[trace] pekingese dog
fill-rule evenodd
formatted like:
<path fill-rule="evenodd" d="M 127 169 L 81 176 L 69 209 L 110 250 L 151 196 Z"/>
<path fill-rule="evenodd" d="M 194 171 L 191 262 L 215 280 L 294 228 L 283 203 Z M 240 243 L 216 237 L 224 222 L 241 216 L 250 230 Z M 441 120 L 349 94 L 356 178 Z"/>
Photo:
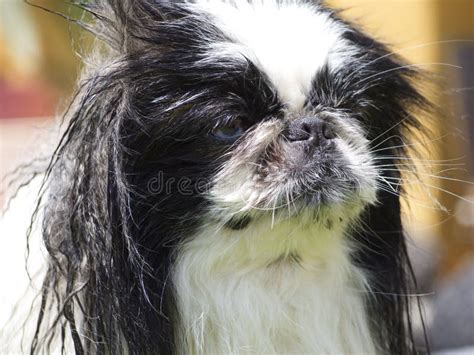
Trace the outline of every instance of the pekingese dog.
<path fill-rule="evenodd" d="M 316 0 L 100 0 L 81 4 L 94 20 L 82 24 L 97 35 L 97 49 L 92 54 L 67 116 L 67 127 L 46 172 L 41 197 L 42 238 L 49 257 L 38 310 L 31 311 L 37 326 L 29 341 L 32 353 L 60 350 L 84 354 L 416 354 L 407 297 L 411 276 L 400 215 L 400 193 L 394 186 L 408 157 L 405 149 L 413 131 L 421 129 L 416 114 L 428 104 L 413 83 L 419 74 L 390 50 Z"/>

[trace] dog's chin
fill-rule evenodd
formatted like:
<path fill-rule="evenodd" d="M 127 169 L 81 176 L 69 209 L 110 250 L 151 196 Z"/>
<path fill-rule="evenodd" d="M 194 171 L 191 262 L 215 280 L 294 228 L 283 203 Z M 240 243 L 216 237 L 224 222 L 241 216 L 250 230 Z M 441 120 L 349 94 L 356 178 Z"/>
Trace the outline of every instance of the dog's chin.
<path fill-rule="evenodd" d="M 258 221 L 271 219 L 272 227 L 290 220 L 301 225 L 311 225 L 317 228 L 331 229 L 338 226 L 346 228 L 348 224 L 354 223 L 366 207 L 376 202 L 376 187 L 369 185 L 361 185 L 360 180 L 330 176 L 315 183 L 307 180 L 302 180 L 287 184 L 280 189 L 286 193 L 281 193 L 279 198 L 270 203 L 266 203 L 264 207 L 255 207 L 245 208 L 226 220 L 226 227 L 235 230 L 243 230 L 248 228 Z"/>

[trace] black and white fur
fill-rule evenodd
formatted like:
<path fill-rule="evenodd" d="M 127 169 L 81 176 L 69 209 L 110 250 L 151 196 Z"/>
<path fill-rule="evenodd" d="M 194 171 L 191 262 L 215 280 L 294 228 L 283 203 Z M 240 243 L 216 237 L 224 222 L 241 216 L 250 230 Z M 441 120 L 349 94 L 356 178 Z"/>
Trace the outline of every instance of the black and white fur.
<path fill-rule="evenodd" d="M 400 216 L 400 196 L 389 183 L 400 176 L 398 165 L 405 163 L 408 132 L 420 129 L 415 114 L 427 104 L 411 81 L 418 74 L 385 47 L 318 2 L 307 0 L 198 0 L 192 1 L 102 0 L 82 5 L 94 17 L 94 25 L 82 24 L 97 34 L 97 50 L 92 54 L 67 117 L 67 127 L 46 172 L 37 216 L 41 217 L 43 241 L 47 251 L 47 268 L 38 311 L 32 310 L 36 331 L 22 340 L 35 353 L 74 349 L 76 353 L 145 354 L 410 354 L 415 353 L 408 300 L 409 266 Z"/>

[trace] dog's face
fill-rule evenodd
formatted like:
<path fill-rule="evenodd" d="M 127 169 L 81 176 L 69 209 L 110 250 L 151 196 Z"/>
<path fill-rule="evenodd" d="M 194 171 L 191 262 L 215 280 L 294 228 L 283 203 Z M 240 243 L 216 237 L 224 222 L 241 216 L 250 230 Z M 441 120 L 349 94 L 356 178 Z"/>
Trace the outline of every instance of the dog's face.
<path fill-rule="evenodd" d="M 245 94 L 236 93 L 241 102 L 240 111 L 229 115 L 224 122 L 217 121 L 209 136 L 215 145 L 227 145 L 229 153 L 215 177 L 210 196 L 217 219 L 231 219 L 231 227 L 242 228 L 267 213 L 278 219 L 292 217 L 310 212 L 312 223 L 321 222 L 330 225 L 343 219 L 354 217 L 364 205 L 375 201 L 377 171 L 373 164 L 367 135 L 351 94 L 355 88 L 344 85 L 344 77 L 349 84 L 350 76 L 358 75 L 351 70 L 352 52 L 358 49 L 345 39 L 343 26 L 332 19 L 330 14 L 311 4 L 266 5 L 262 2 L 255 5 L 246 4 L 235 6 L 220 3 L 217 7 L 210 3 L 206 8 L 229 39 L 222 43 L 213 44 L 210 60 L 229 60 L 240 74 Z M 252 110 L 257 104 L 260 110 L 256 112 Z"/>
<path fill-rule="evenodd" d="M 241 1 L 198 1 L 162 7 L 159 12 L 163 19 L 153 24 L 155 32 L 146 32 L 148 38 L 135 45 L 131 71 L 138 71 L 131 81 L 134 102 L 152 132 L 132 140 L 132 150 L 141 152 L 140 157 L 132 157 L 132 185 L 144 185 L 143 194 L 152 196 L 146 203 L 170 217 L 171 225 L 183 220 L 206 221 L 233 230 L 245 229 L 259 219 L 271 216 L 272 221 L 302 216 L 309 221 L 323 226 L 344 225 L 357 218 L 366 205 L 376 203 L 380 177 L 376 164 L 393 163 L 389 156 L 397 153 L 384 148 L 400 139 L 398 132 L 407 122 L 406 102 L 417 95 L 404 76 L 410 75 L 383 46 L 340 20 L 331 12 L 312 2 Z M 372 148 L 378 148 L 380 159 L 374 158 Z"/>

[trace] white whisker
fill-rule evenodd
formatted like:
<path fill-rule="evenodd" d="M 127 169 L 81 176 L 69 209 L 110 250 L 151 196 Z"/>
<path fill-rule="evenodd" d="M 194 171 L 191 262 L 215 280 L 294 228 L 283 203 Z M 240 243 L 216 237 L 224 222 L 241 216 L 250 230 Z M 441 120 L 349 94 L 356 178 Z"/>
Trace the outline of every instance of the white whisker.
<path fill-rule="evenodd" d="M 369 76 L 355 83 L 356 86 L 365 83 L 371 83 L 370 79 L 376 78 L 381 76 L 382 75 L 387 74 L 405 69 L 427 66 L 435 65 L 444 66 L 457 69 L 464 69 L 460 66 L 448 63 L 436 62 L 432 62 L 434 63 L 424 63 L 412 64 L 401 66 L 377 73 Z"/>

